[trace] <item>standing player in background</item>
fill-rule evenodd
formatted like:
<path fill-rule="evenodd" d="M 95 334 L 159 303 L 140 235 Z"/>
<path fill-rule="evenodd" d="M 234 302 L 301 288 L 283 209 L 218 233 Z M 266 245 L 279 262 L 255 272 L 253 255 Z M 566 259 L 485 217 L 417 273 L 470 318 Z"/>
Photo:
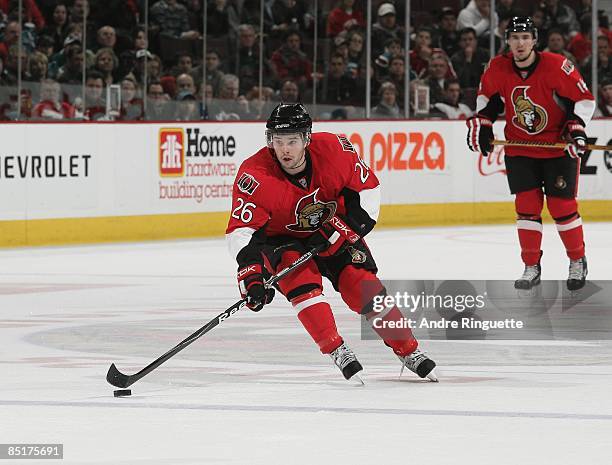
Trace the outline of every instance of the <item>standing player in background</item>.
<path fill-rule="evenodd" d="M 311 249 L 317 248 L 322 251 L 313 259 L 278 282 L 278 288 L 295 309 L 298 318 L 323 354 L 329 354 L 347 380 L 362 370 L 362 366 L 338 333 L 332 311 L 322 291 L 322 275 L 328 278 L 349 308 L 372 322 L 377 319 L 377 327 L 404 319 L 396 305 L 375 312 L 374 299 L 385 295 L 385 289 L 376 276 L 377 267 L 363 237 L 373 229 L 378 217 L 380 205 L 380 187 L 376 176 L 363 162 L 345 136 L 328 133 L 311 134 L 312 120 L 302 104 L 280 104 L 275 108 L 267 122 L 267 145 L 242 163 L 234 184 L 232 210 L 226 234 L 230 251 L 238 263 L 238 283 L 241 294 L 251 310 L 258 311 L 273 299 L 274 289 L 264 289 L 264 277 L 283 269 Z M 418 343 L 409 329 L 374 329 L 408 368 L 422 378 L 436 379 L 433 370 L 436 364 L 417 348 Z"/>
<path fill-rule="evenodd" d="M 469 148 L 486 156 L 492 151 L 493 132 L 492 124 L 505 109 L 505 135 L 507 140 L 555 143 L 562 139 L 568 142 L 564 149 L 505 146 L 505 161 L 510 192 L 515 195 L 518 234 L 525 271 L 515 283 L 516 289 L 529 289 L 540 282 L 542 227 L 541 213 L 545 195 L 548 209 L 555 222 L 570 261 L 567 286 L 571 291 L 584 287 L 587 271 L 582 223 L 576 199 L 580 169 L 580 157 L 586 149 L 587 138 L 585 128 L 592 116 L 595 106 L 594 98 L 574 65 L 562 55 L 536 51 L 537 30 L 529 17 L 513 17 L 506 28 L 506 39 L 511 52 L 493 58 L 481 79 L 477 100 L 476 116 L 467 120 L 468 132 L 467 140 Z"/>

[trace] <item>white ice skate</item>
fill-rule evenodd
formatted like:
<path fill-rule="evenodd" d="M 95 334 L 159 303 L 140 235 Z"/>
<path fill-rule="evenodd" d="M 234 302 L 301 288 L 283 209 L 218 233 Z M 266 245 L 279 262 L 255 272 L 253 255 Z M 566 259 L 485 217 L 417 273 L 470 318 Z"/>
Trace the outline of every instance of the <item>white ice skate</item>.
<path fill-rule="evenodd" d="M 353 351 L 347 347 L 344 341 L 340 346 L 329 354 L 335 364 L 341 371 L 346 380 L 355 380 L 361 384 L 365 384 L 361 378 L 357 373 L 363 370 L 363 367 L 357 359 Z"/>
<path fill-rule="evenodd" d="M 567 282 L 567 286 L 568 290 L 573 291 L 581 289 L 585 284 L 588 271 L 586 256 L 576 260 L 570 260 L 569 271 Z"/>
<path fill-rule="evenodd" d="M 408 355 L 403 357 L 398 355 L 398 357 L 402 362 L 402 368 L 400 373 L 400 377 L 402 376 L 404 368 L 407 368 L 421 378 L 426 378 L 433 382 L 439 382 L 435 372 L 436 363 L 423 352 L 417 348 L 415 351 Z"/>
<path fill-rule="evenodd" d="M 541 267 L 539 263 L 535 265 L 526 265 L 523 274 L 519 279 L 515 281 L 514 285 L 515 289 L 519 289 L 528 290 L 539 284 L 541 279 Z"/>

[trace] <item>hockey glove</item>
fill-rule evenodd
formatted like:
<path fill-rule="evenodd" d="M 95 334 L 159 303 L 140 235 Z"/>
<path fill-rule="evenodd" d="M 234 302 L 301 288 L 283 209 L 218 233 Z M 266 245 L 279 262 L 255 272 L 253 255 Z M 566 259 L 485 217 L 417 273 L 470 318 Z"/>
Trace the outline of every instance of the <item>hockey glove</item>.
<path fill-rule="evenodd" d="M 361 237 L 349 227 L 346 222 L 336 215 L 326 222 L 312 235 L 307 239 L 307 246 L 320 250 L 319 256 L 331 256 L 339 252 L 343 251 L 345 247 L 358 241 Z"/>
<path fill-rule="evenodd" d="M 562 135 L 568 142 L 564 150 L 571 158 L 578 158 L 585 153 L 587 144 L 587 138 L 584 127 L 578 120 L 571 120 L 566 122 L 562 132 Z"/>
<path fill-rule="evenodd" d="M 249 309 L 255 312 L 260 311 L 265 305 L 271 303 L 275 294 L 274 288 L 265 288 L 261 264 L 253 264 L 244 267 L 239 270 L 237 275 L 239 288 L 242 297 L 247 299 L 246 304 Z"/>
<path fill-rule="evenodd" d="M 494 140 L 492 125 L 492 121 L 487 118 L 480 116 L 474 116 L 466 120 L 466 123 L 468 128 L 467 143 L 470 150 L 481 153 L 486 157 L 493 149 L 492 141 Z"/>

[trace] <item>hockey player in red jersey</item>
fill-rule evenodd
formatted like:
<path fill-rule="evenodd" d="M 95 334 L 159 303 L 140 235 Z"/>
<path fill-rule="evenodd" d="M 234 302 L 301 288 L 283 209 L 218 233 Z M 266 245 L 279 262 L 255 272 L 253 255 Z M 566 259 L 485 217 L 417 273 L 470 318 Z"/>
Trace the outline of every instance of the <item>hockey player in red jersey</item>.
<path fill-rule="evenodd" d="M 505 109 L 505 139 L 533 142 L 557 142 L 564 139 L 567 143 L 565 149 L 507 146 L 505 150 L 505 161 L 510 192 L 515 195 L 518 234 L 522 259 L 525 265 L 524 273 L 515 283 L 516 289 L 529 289 L 540 282 L 542 227 L 541 213 L 545 196 L 548 209 L 555 222 L 570 261 L 567 286 L 571 291 L 584 287 L 587 271 L 582 223 L 576 199 L 580 168 L 580 157 L 586 149 L 587 138 L 585 130 L 595 108 L 595 100 L 574 65 L 562 55 L 536 51 L 537 30 L 529 17 L 513 17 L 506 28 L 506 40 L 511 52 L 493 58 L 481 79 L 475 116 L 467 120 L 468 132 L 467 140 L 469 148 L 486 156 L 492 151 L 493 132 L 492 124 Z"/>
<path fill-rule="evenodd" d="M 321 252 L 313 259 L 278 282 L 278 288 L 295 309 L 298 318 L 323 354 L 329 354 L 347 380 L 362 370 L 362 366 L 338 333 L 331 308 L 322 291 L 322 276 L 328 278 L 350 309 L 371 321 L 375 318 L 386 322 L 400 321 L 403 317 L 396 305 L 381 311 L 374 311 L 374 298 L 385 295 L 385 289 L 376 276 L 377 267 L 363 237 L 372 230 L 377 220 L 380 204 L 380 187 L 375 174 L 365 165 L 345 136 L 328 133 L 311 133 L 312 121 L 302 104 L 280 104 L 273 111 L 267 123 L 267 145 L 242 163 L 234 184 L 232 210 L 226 234 L 230 251 L 238 263 L 238 282 L 241 295 L 247 298 L 247 307 L 256 312 L 273 299 L 274 289 L 264 289 L 264 275 L 277 272 L 311 249 L 318 247 Z M 384 341 L 409 369 L 421 377 L 437 381 L 434 372 L 435 363 L 417 348 L 418 343 L 409 329 L 375 329 Z"/>

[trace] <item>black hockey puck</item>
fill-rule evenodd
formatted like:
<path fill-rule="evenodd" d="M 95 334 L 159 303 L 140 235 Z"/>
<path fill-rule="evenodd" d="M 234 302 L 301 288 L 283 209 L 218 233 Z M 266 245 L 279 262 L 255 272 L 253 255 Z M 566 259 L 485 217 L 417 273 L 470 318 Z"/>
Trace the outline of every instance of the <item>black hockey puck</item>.
<path fill-rule="evenodd" d="M 122 389 L 120 390 L 115 390 L 114 393 L 114 397 L 119 397 L 130 396 L 131 394 L 131 390 L 129 389 Z"/>

